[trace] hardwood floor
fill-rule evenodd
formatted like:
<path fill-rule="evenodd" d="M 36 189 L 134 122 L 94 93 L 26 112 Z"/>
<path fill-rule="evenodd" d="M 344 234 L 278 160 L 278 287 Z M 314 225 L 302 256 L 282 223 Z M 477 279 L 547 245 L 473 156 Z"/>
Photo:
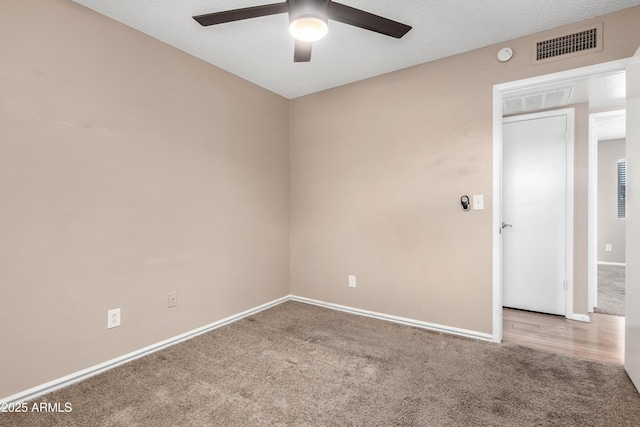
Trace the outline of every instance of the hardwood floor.
<path fill-rule="evenodd" d="M 594 313 L 590 315 L 591 323 L 570 320 L 562 317 L 504 308 L 503 313 L 503 342 L 508 342 L 565 355 L 608 363 L 623 365 L 624 361 L 624 317 L 606 315 Z"/>

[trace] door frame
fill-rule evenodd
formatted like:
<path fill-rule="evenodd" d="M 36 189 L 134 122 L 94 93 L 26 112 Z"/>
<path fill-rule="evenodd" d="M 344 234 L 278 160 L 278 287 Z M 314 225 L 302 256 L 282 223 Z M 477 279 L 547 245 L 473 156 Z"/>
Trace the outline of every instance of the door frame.
<path fill-rule="evenodd" d="M 565 158 L 565 212 L 564 216 L 565 230 L 565 252 L 564 256 L 565 274 L 564 278 L 567 284 L 564 296 L 564 307 L 565 317 L 570 318 L 573 313 L 573 251 L 574 205 L 574 152 L 575 130 L 575 108 L 562 108 L 564 109 L 550 110 L 539 112 L 520 114 L 503 118 L 503 124 L 510 123 L 562 116 L 566 117 L 566 124 L 567 128 L 566 133 Z M 502 247 L 502 239 L 500 243 Z"/>
<path fill-rule="evenodd" d="M 501 195 L 502 171 L 502 137 L 503 103 L 504 95 L 510 92 L 546 84 L 616 72 L 624 71 L 631 58 L 613 61 L 575 69 L 509 82 L 493 85 L 493 181 L 492 248 L 493 326 L 492 338 L 494 342 L 501 342 L 503 329 L 502 300 L 502 249 L 500 233 L 502 220 L 502 199 Z M 575 315 L 572 311 L 567 313 L 577 320 L 588 320 L 588 316 Z"/>
<path fill-rule="evenodd" d="M 588 166 L 589 170 L 588 195 L 588 290 L 588 311 L 591 313 L 597 305 L 597 282 L 598 260 L 598 149 L 599 145 L 598 130 L 598 122 L 605 121 L 614 118 L 626 117 L 626 109 L 619 109 L 605 112 L 591 113 L 589 116 L 589 162 Z"/>

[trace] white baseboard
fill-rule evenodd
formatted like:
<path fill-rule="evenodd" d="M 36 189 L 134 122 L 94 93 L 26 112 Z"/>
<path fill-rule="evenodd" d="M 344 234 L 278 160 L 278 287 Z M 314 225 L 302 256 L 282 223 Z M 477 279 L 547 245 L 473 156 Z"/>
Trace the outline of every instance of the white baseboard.
<path fill-rule="evenodd" d="M 7 397 L 0 399 L 0 404 L 8 404 L 32 400 L 40 396 L 81 381 L 126 363 L 195 337 L 290 300 L 336 310 L 420 328 L 487 341 L 493 341 L 493 335 L 474 331 L 436 324 L 365 310 L 335 304 L 292 295 L 288 295 L 278 299 L 179 335 L 102 363 L 51 381 Z"/>
<path fill-rule="evenodd" d="M 142 357 L 192 338 L 272 307 L 289 300 L 290 296 L 288 295 L 253 308 L 190 331 L 124 355 L 94 366 L 76 372 L 63 377 L 29 389 L 19 393 L 0 399 L 0 404 L 11 403 L 15 403 L 34 399 L 40 396 L 81 381 L 131 361 Z"/>
<path fill-rule="evenodd" d="M 566 316 L 567 319 L 585 322 L 589 323 L 590 322 L 590 318 L 588 315 L 572 313 L 572 314 Z"/>
<path fill-rule="evenodd" d="M 602 261 L 598 261 L 597 264 L 600 265 L 604 265 L 621 266 L 626 266 L 626 263 L 607 262 Z"/>
<path fill-rule="evenodd" d="M 401 324 L 430 330 L 477 339 L 485 341 L 493 341 L 493 336 L 486 333 L 430 323 L 422 321 L 401 317 L 365 310 L 359 309 L 341 305 L 320 301 L 308 298 L 291 295 L 290 298 L 291 300 L 314 305 L 358 315 L 374 318 Z"/>

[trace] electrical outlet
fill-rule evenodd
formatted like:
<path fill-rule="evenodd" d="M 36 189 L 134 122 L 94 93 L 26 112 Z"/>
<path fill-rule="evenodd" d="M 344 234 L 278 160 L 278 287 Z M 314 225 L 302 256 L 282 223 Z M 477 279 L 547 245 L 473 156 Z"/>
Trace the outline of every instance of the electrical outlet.
<path fill-rule="evenodd" d="M 356 287 L 356 276 L 354 275 L 349 275 L 348 277 L 348 281 L 349 287 L 354 288 Z"/>
<path fill-rule="evenodd" d="M 168 293 L 168 306 L 169 308 L 176 307 L 177 305 L 177 291 L 173 291 Z"/>
<path fill-rule="evenodd" d="M 612 244 L 606 244 L 605 247 L 605 251 L 612 251 Z"/>
<path fill-rule="evenodd" d="M 121 310 L 122 309 L 118 308 L 116 309 L 108 310 L 108 318 L 107 329 L 108 329 L 121 326 Z"/>

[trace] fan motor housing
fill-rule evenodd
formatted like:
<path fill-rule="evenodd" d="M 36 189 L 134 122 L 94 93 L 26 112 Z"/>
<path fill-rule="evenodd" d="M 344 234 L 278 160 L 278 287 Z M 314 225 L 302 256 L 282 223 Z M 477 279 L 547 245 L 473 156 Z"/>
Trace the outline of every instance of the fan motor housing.
<path fill-rule="evenodd" d="M 289 19 L 290 23 L 299 18 L 306 17 L 312 17 L 321 19 L 327 23 L 327 9 L 328 11 L 329 0 L 287 0 L 286 2 L 289 8 Z"/>

